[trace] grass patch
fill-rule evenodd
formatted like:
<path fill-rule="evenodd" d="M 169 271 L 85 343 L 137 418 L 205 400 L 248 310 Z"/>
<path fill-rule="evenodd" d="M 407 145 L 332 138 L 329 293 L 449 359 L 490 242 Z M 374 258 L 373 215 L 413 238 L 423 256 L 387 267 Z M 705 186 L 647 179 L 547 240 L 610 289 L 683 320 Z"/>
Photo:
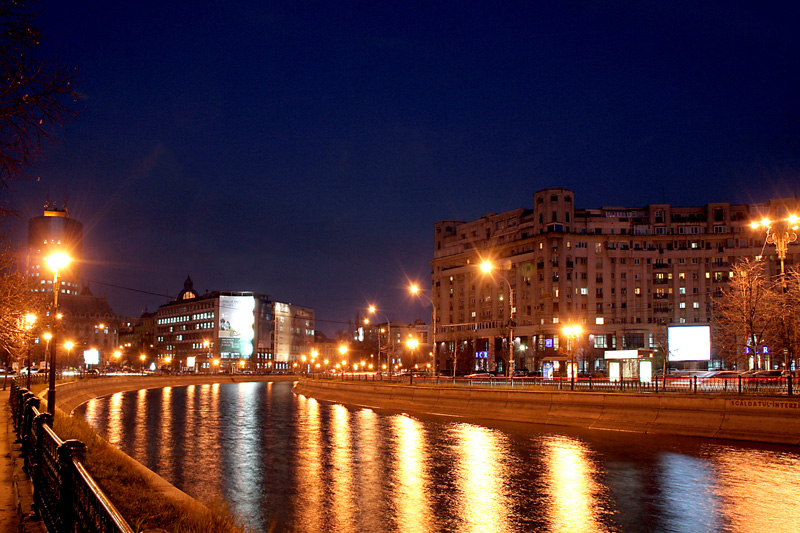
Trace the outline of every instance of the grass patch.
<path fill-rule="evenodd" d="M 221 499 L 204 508 L 169 498 L 165 494 L 154 489 L 145 475 L 134 466 L 134 460 L 99 436 L 88 423 L 71 417 L 57 408 L 53 431 L 63 440 L 78 439 L 88 447 L 84 465 L 98 484 L 135 531 L 143 531 L 149 529 L 163 529 L 169 532 L 182 533 L 246 533 L 250 530 L 237 520 Z M 43 385 L 31 387 L 36 394 L 47 387 Z M 42 401 L 41 411 L 46 410 L 46 401 Z"/>

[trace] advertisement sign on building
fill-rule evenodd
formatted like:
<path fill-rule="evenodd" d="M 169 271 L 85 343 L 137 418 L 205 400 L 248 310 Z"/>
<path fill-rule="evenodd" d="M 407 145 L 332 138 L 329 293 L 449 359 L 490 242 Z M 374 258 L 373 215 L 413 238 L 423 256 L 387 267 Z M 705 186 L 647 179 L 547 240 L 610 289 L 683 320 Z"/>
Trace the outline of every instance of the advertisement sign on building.
<path fill-rule="evenodd" d="M 219 340 L 219 349 L 221 356 L 229 358 L 248 357 L 253 353 L 255 299 L 251 296 L 229 296 L 221 295 L 220 300 L 220 315 L 218 336 Z"/>

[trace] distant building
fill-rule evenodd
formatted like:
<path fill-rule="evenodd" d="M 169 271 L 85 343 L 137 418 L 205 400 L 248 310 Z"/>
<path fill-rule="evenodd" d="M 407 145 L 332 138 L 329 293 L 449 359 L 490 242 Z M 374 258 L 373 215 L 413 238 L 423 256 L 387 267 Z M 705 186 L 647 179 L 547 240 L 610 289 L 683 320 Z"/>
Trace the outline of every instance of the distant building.
<path fill-rule="evenodd" d="M 640 207 L 575 208 L 575 194 L 568 189 L 552 188 L 534 193 L 532 207 L 488 214 L 474 221 L 443 221 L 436 223 L 432 272 L 432 299 L 437 311 L 436 338 L 438 367 L 450 373 L 456 360 L 457 371 L 502 370 L 506 359 L 510 305 L 515 306 L 514 367 L 538 371 L 545 362 L 559 363 L 566 360 L 562 328 L 568 324 L 581 325 L 588 343 L 582 350 L 579 370 L 592 371 L 603 368 L 603 351 L 617 349 L 654 349 L 669 325 L 710 323 L 712 297 L 720 294 L 731 274 L 731 265 L 740 258 L 767 255 L 772 275 L 778 273 L 774 246 L 765 243 L 765 231 L 751 229 L 750 222 L 766 216 L 776 218 L 799 212 L 797 199 L 778 199 L 762 204 L 739 205 L 712 203 L 697 207 L 680 207 L 655 203 Z M 786 261 L 787 268 L 800 260 L 800 247 L 792 243 Z M 491 277 L 482 273 L 478 267 L 485 258 L 500 269 Z M 515 299 L 509 303 L 511 288 Z"/>
<path fill-rule="evenodd" d="M 87 350 L 97 350 L 101 367 L 106 363 L 117 345 L 117 317 L 104 297 L 93 295 L 87 284 L 82 289 L 80 278 L 83 248 L 83 225 L 79 221 L 69 218 L 67 207 L 59 208 L 49 200 L 45 204 L 43 215 L 30 219 L 28 225 L 27 262 L 27 273 L 31 282 L 31 290 L 44 295 L 48 302 L 53 303 L 53 273 L 44 260 L 52 253 L 59 252 L 67 254 L 71 260 L 68 266 L 59 272 L 60 289 L 59 294 L 59 307 L 62 317 L 56 350 L 58 366 L 83 367 L 84 363 L 83 353 Z M 52 330 L 53 324 L 49 314 L 40 318 L 43 330 Z M 35 360 L 44 358 L 45 345 L 37 340 Z M 73 343 L 71 348 L 66 347 L 67 343 Z"/>
<path fill-rule="evenodd" d="M 192 368 L 201 371 L 287 371 L 294 370 L 302 355 L 308 355 L 314 346 L 315 317 L 312 309 L 270 300 L 268 295 L 244 291 L 218 291 L 199 296 L 194 290 L 191 278 L 187 278 L 183 290 L 174 301 L 160 307 L 154 316 L 154 356 L 157 367 Z"/>
<path fill-rule="evenodd" d="M 34 292 L 53 293 L 53 273 L 44 260 L 52 253 L 57 252 L 65 253 L 70 256 L 71 262 L 66 268 L 59 272 L 61 294 L 80 294 L 79 280 L 83 241 L 83 226 L 79 221 L 69 218 L 67 207 L 59 208 L 48 200 L 45 205 L 43 215 L 30 219 L 28 225 L 27 262 L 27 273 L 31 279 Z"/>

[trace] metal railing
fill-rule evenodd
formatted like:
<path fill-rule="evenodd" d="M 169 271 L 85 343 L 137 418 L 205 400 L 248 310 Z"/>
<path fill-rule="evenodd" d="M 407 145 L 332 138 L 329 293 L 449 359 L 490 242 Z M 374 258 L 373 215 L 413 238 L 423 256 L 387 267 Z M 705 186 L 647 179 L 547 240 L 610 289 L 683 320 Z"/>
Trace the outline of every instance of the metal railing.
<path fill-rule="evenodd" d="M 617 379 L 605 378 L 583 377 L 576 379 L 573 384 L 570 378 L 562 377 L 545 378 L 540 377 L 465 376 L 455 377 L 442 375 L 436 376 L 422 373 L 411 376 L 406 374 L 354 373 L 310 373 L 305 376 L 314 379 L 349 381 L 368 381 L 413 384 L 442 385 L 470 387 L 543 389 L 547 390 L 613 392 L 673 393 L 748 395 L 793 395 L 794 383 L 792 376 L 773 378 L 739 376 L 722 378 L 694 376 L 672 377 L 655 377 L 650 381 L 644 381 L 634 378 Z"/>
<path fill-rule="evenodd" d="M 48 532 L 135 533 L 83 466 L 86 452 L 86 445 L 75 439 L 63 441 L 52 429 L 52 415 L 38 411 L 40 401 L 29 389 L 21 388 L 15 380 L 11 385 L 10 402 L 15 431 L 21 444 L 25 468 L 32 480 L 34 505 Z"/>

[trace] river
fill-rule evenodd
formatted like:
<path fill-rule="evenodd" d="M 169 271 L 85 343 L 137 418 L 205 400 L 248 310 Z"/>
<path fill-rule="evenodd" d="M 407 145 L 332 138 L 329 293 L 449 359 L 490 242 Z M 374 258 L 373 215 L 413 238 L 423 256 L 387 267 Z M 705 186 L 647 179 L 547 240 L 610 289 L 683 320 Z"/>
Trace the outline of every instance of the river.
<path fill-rule="evenodd" d="M 650 532 L 800 532 L 800 450 L 794 447 L 543 426 L 474 423 L 470 421 L 352 408 L 293 394 L 289 382 L 256 382 L 183 386 L 120 393 L 88 402 L 75 411 L 112 443 L 190 495 L 207 503 L 221 498 L 255 530 L 311 532 Z"/>

